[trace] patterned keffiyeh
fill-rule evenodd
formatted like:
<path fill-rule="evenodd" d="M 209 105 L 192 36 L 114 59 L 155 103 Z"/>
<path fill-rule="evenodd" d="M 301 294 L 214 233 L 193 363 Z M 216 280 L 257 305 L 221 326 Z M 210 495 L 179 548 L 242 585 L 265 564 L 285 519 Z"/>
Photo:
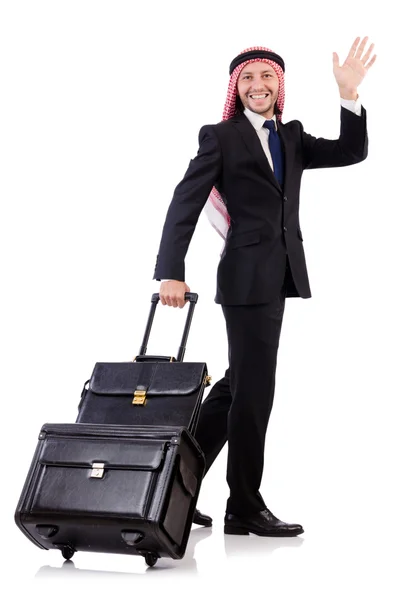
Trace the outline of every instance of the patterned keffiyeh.
<path fill-rule="evenodd" d="M 229 69 L 230 77 L 227 93 L 227 97 L 223 113 L 222 120 L 227 120 L 235 116 L 238 112 L 236 105 L 236 100 L 238 96 L 237 87 L 238 78 L 243 68 L 248 64 L 254 62 L 264 62 L 269 64 L 275 71 L 279 81 L 279 87 L 278 96 L 276 104 L 278 110 L 276 114 L 277 119 L 281 121 L 284 107 L 285 96 L 284 81 L 284 62 L 281 57 L 267 48 L 256 46 L 242 51 L 232 62 Z M 226 205 L 217 189 L 213 187 L 204 208 L 206 214 L 213 228 L 225 239 L 230 225 L 230 217 L 227 210 Z"/>

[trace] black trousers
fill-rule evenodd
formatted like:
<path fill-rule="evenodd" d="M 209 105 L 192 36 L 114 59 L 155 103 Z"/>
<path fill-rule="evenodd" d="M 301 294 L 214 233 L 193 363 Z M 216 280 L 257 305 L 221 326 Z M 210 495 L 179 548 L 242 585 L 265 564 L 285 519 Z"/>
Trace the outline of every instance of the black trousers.
<path fill-rule="evenodd" d="M 278 349 L 285 304 L 286 289 L 291 277 L 288 266 L 283 286 L 276 298 L 271 303 L 256 305 L 222 306 L 226 322 L 229 350 L 229 366 L 223 378 L 216 382 L 202 405 L 196 433 L 196 438 L 205 455 L 207 472 L 226 442 L 228 442 L 227 479 L 230 490 L 226 511 L 242 516 L 251 515 L 265 509 L 265 503 L 259 491 L 263 472 L 265 437 L 273 403 Z"/>

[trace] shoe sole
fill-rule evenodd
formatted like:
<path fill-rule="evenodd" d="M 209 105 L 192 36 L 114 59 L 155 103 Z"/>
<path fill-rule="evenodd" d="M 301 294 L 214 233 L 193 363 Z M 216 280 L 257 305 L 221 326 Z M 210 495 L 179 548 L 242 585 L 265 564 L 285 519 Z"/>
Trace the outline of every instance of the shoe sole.
<path fill-rule="evenodd" d="M 261 531 L 249 530 L 245 528 L 241 528 L 237 526 L 225 525 L 224 528 L 224 534 L 241 535 L 248 535 L 252 533 L 259 536 L 274 537 L 295 537 L 305 532 L 302 528 L 299 532 L 265 532 Z"/>

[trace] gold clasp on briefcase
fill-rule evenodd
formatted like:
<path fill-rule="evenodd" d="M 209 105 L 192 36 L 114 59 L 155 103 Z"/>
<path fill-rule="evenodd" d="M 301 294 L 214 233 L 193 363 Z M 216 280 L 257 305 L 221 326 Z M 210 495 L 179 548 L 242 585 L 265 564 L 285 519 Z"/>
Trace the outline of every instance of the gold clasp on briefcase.
<path fill-rule="evenodd" d="M 102 478 L 104 474 L 104 463 L 93 463 L 92 465 L 92 469 L 90 475 L 91 478 Z"/>
<path fill-rule="evenodd" d="M 135 390 L 134 395 L 134 397 L 132 403 L 134 405 L 146 405 L 147 398 L 146 397 L 146 390 Z"/>

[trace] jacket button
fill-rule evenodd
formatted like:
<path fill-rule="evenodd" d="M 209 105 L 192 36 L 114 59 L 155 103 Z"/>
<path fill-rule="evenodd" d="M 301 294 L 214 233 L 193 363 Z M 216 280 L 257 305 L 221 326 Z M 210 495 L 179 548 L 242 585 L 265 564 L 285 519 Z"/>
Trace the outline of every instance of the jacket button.
<path fill-rule="evenodd" d="M 284 196 L 283 200 L 284 198 L 284 202 L 287 202 L 288 200 L 287 196 Z"/>
<path fill-rule="evenodd" d="M 287 227 L 284 226 L 283 228 L 285 233 L 286 231 L 287 233 Z"/>

